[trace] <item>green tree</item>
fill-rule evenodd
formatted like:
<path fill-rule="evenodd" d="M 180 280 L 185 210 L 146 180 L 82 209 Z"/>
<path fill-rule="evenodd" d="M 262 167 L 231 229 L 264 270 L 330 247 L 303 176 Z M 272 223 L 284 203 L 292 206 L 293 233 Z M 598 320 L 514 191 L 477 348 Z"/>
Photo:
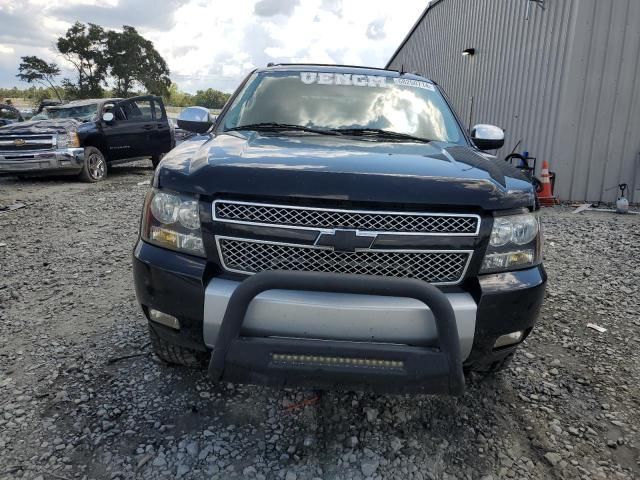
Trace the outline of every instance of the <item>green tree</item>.
<path fill-rule="evenodd" d="M 174 106 L 179 107 L 186 107 L 194 105 L 193 96 L 188 93 L 180 91 L 178 85 L 172 82 L 167 92 L 164 96 L 164 101 L 166 105 Z"/>
<path fill-rule="evenodd" d="M 198 90 L 193 98 L 194 104 L 200 106 L 213 109 L 219 109 L 223 107 L 228 99 L 229 99 L 230 95 L 211 88 L 204 90 Z"/>
<path fill-rule="evenodd" d="M 168 96 L 171 84 L 168 65 L 151 42 L 140 35 L 135 28 L 124 25 L 122 32 L 109 31 L 96 24 L 76 22 L 68 29 L 63 37 L 58 38 L 56 45 L 59 52 L 74 68 L 77 74 L 76 79 L 64 78 L 61 83 L 67 99 L 98 97 L 103 97 L 106 92 L 104 88 L 113 86 L 112 95 L 126 97 L 139 91 Z M 54 79 L 61 72 L 55 63 L 48 63 L 34 56 L 23 57 L 17 76 L 28 83 L 37 82 L 51 86 L 59 99 L 61 96 L 54 84 Z M 184 96 L 184 103 L 190 101 Z M 175 94 L 179 92 L 176 87 Z"/>
<path fill-rule="evenodd" d="M 18 68 L 19 72 L 17 76 L 19 79 L 28 83 L 38 83 L 50 87 L 61 102 L 62 100 L 60 94 L 53 80 L 61 73 L 59 67 L 54 63 L 47 63 L 46 61 L 35 56 L 25 56 L 20 58 L 22 60 Z"/>
<path fill-rule="evenodd" d="M 72 96 L 78 98 L 102 97 L 102 85 L 105 81 L 107 66 L 105 59 L 105 53 L 106 33 L 102 27 L 91 23 L 87 25 L 77 22 L 67 30 L 64 37 L 58 38 L 57 48 L 64 58 L 73 65 L 78 75 L 76 83 L 67 78 L 63 82 L 66 91 Z"/>
<path fill-rule="evenodd" d="M 109 73 L 115 83 L 114 94 L 125 97 L 129 95 L 134 88 L 143 87 L 147 92 L 160 95 L 166 95 L 171 84 L 168 67 L 165 61 L 155 48 L 152 42 L 141 36 L 134 27 L 124 25 L 122 32 L 110 31 L 106 33 L 106 44 L 105 59 L 109 69 Z"/>

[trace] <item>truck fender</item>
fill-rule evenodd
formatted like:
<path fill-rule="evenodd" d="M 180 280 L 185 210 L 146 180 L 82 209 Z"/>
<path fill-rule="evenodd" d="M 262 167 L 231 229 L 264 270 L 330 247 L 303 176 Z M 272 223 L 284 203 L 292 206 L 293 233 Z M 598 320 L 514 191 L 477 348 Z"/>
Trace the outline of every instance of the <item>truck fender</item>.
<path fill-rule="evenodd" d="M 91 146 L 97 148 L 102 153 L 106 160 L 110 160 L 109 155 L 108 149 L 106 143 L 103 138 L 98 135 L 90 135 L 80 139 L 81 146 L 84 148 Z"/>

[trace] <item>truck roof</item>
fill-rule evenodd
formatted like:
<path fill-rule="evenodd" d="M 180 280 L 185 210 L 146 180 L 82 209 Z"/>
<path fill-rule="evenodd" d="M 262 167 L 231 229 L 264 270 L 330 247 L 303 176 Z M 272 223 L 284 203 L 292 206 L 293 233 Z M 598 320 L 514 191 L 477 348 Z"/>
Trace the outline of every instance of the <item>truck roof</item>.
<path fill-rule="evenodd" d="M 425 80 L 434 83 L 431 79 L 417 73 L 400 72 L 396 70 L 392 70 L 381 68 L 360 66 L 346 65 L 316 64 L 298 63 L 281 63 L 277 64 L 270 64 L 266 67 L 257 69 L 258 72 L 279 71 L 302 71 L 325 72 L 358 73 L 372 75 L 381 75 L 391 77 L 404 77 L 419 80 Z"/>

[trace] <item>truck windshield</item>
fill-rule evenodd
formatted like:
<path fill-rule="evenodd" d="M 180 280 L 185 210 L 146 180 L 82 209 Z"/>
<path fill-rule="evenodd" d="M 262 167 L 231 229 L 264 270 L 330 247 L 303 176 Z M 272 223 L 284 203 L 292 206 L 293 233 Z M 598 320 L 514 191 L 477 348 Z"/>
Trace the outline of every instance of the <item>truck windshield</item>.
<path fill-rule="evenodd" d="M 46 116 L 50 119 L 73 118 L 82 121 L 91 121 L 97 119 L 98 107 L 98 103 L 94 104 L 90 104 L 74 106 L 58 107 L 49 107 L 46 111 Z"/>
<path fill-rule="evenodd" d="M 281 71 L 277 72 L 262 72 L 254 74 L 234 101 L 221 124 L 220 130 L 239 129 L 244 126 L 257 128 L 261 124 L 299 126 L 320 130 L 341 131 L 349 135 L 367 132 L 391 132 L 428 140 L 463 143 L 464 137 L 454 116 L 441 94 L 432 83 L 405 77 L 336 72 L 302 71 Z"/>

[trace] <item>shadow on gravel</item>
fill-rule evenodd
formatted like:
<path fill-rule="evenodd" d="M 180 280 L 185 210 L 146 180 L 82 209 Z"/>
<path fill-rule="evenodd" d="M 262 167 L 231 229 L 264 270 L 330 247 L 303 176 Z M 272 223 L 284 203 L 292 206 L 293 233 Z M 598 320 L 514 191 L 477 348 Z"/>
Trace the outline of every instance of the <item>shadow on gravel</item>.
<path fill-rule="evenodd" d="M 412 464 L 440 479 L 448 472 L 466 469 L 465 465 L 474 465 L 474 472 L 491 471 L 494 454 L 486 455 L 511 426 L 503 406 L 513 397 L 508 385 L 500 378 L 470 381 L 462 398 L 426 396 L 365 394 L 354 392 L 326 392 L 211 383 L 204 372 L 167 366 L 148 356 L 111 366 L 104 377 L 93 386 L 92 398 L 75 413 L 80 415 L 75 425 L 82 424 L 88 434 L 76 450 L 78 462 L 92 458 L 87 475 L 107 478 L 116 457 L 124 459 L 133 454 L 136 461 L 126 466 L 146 478 L 175 470 L 173 449 L 192 451 L 192 455 L 177 457 L 187 462 L 194 479 L 200 474 L 240 473 L 252 466 L 282 470 L 294 465 L 299 473 L 298 478 L 314 478 L 318 469 L 324 473 L 318 478 L 341 478 L 349 471 L 357 472 L 356 479 L 362 470 L 395 471 L 394 460 L 412 458 Z"/>
<path fill-rule="evenodd" d="M 110 167 L 108 171 L 108 175 L 113 178 L 125 176 L 133 174 L 134 175 L 145 175 L 152 174 L 154 170 L 150 163 L 148 166 L 144 165 L 146 163 L 142 161 L 134 165 L 122 164 L 124 165 L 115 165 Z"/>

